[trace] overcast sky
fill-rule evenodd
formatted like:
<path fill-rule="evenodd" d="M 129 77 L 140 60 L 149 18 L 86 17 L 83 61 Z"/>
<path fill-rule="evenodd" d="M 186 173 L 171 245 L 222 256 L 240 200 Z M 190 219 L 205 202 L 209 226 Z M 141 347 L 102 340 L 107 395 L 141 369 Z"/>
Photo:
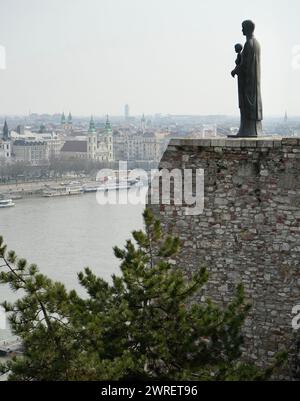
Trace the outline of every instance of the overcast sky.
<path fill-rule="evenodd" d="M 26 114 L 30 111 L 40 113 L 71 112 L 75 115 L 123 114 L 124 104 L 129 103 L 132 114 L 170 113 L 175 114 L 238 114 L 237 103 L 237 82 L 230 75 L 235 60 L 234 43 L 245 41 L 241 31 L 241 22 L 245 19 L 253 19 L 257 25 L 256 36 L 262 47 L 262 87 L 265 115 L 283 115 L 287 108 L 290 115 L 300 115 L 300 58 L 293 61 L 292 52 L 295 46 L 300 46 L 300 0 L 99 0 L 0 0 L 0 44 L 6 48 L 6 70 L 0 69 L 0 114 Z"/>

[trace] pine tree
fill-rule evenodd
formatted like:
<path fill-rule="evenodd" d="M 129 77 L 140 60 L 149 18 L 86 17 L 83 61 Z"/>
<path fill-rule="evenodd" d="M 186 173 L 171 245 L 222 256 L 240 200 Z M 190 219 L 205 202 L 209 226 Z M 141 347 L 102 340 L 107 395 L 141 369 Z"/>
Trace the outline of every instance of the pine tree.
<path fill-rule="evenodd" d="M 1 268 L 0 283 L 9 284 L 12 290 L 22 292 L 22 298 L 12 304 L 4 303 L 5 310 L 9 313 L 12 332 L 22 340 L 25 354 L 1 366 L 2 373 L 10 372 L 9 380 L 204 380 L 242 380 L 267 379 L 282 362 L 281 357 L 267 371 L 259 371 L 254 365 L 241 363 L 241 347 L 243 343 L 242 329 L 250 307 L 245 301 L 243 287 L 238 285 L 235 297 L 227 307 L 222 309 L 209 300 L 199 302 L 199 294 L 203 294 L 203 287 L 207 283 L 208 275 L 203 267 L 191 277 L 187 278 L 184 269 L 170 262 L 180 251 L 180 240 L 172 235 L 164 235 L 159 222 L 147 208 L 144 213 L 145 231 L 133 231 L 133 240 L 128 240 L 124 249 L 114 248 L 115 255 L 121 262 L 121 275 L 112 277 L 112 285 L 97 277 L 88 267 L 78 275 L 79 281 L 87 293 L 87 297 L 81 299 L 75 291 L 67 292 L 63 284 L 54 282 L 39 272 L 37 267 L 17 258 L 14 252 L 7 252 L 6 247 L 0 237 L 0 258 L 3 262 Z"/>

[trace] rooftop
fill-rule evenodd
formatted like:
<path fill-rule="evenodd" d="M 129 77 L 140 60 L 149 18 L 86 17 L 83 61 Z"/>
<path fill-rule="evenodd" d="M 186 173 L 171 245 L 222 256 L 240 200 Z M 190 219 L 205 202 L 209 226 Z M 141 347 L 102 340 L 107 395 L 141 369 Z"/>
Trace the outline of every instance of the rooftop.
<path fill-rule="evenodd" d="M 16 140 L 13 145 L 16 146 L 34 146 L 45 145 L 45 142 L 39 141 L 30 141 L 20 140 Z"/>
<path fill-rule="evenodd" d="M 84 153 L 88 152 L 87 151 L 87 141 L 72 140 L 72 141 L 66 141 L 61 151 L 64 152 Z"/>

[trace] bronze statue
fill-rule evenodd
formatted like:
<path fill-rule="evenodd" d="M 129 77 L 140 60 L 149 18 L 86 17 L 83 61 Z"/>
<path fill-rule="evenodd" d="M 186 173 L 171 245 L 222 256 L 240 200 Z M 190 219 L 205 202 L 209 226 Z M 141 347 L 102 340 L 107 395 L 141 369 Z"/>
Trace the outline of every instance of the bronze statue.
<path fill-rule="evenodd" d="M 238 83 L 239 105 L 241 116 L 241 122 L 239 131 L 236 137 L 256 137 L 262 133 L 262 122 L 263 118 L 261 92 L 261 79 L 260 56 L 260 45 L 253 35 L 255 29 L 255 25 L 252 21 L 248 20 L 243 22 L 242 26 L 242 30 L 247 39 L 243 49 L 241 45 L 236 45 L 235 49 L 238 55 L 236 62 L 236 67 L 231 73 L 233 77 L 238 76 Z"/>

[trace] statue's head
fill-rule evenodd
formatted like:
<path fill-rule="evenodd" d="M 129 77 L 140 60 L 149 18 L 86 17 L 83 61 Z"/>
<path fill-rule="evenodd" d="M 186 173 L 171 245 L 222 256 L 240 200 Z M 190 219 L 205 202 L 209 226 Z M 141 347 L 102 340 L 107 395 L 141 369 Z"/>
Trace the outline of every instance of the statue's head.
<path fill-rule="evenodd" d="M 253 34 L 255 29 L 255 25 L 253 21 L 249 20 L 247 20 L 242 23 L 242 29 L 243 33 L 245 36 L 249 36 Z"/>
<path fill-rule="evenodd" d="M 235 45 L 235 49 L 236 53 L 240 53 L 243 49 L 243 46 L 242 45 L 238 43 L 238 44 Z"/>

